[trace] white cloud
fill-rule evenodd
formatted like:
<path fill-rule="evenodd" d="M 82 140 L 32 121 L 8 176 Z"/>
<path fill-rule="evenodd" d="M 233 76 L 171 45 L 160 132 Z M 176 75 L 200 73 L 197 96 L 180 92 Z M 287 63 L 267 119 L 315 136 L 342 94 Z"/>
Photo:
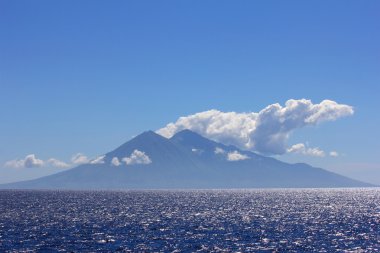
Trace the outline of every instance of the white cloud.
<path fill-rule="evenodd" d="M 148 164 L 152 163 L 152 162 L 148 155 L 145 154 L 145 152 L 140 151 L 136 149 L 132 153 L 129 157 L 126 157 L 121 160 L 127 164 L 125 165 L 143 164 Z"/>
<path fill-rule="evenodd" d="M 193 150 L 191 151 L 199 155 L 203 153 L 204 151 L 205 150 L 194 148 L 190 149 Z"/>
<path fill-rule="evenodd" d="M 229 152 L 227 155 L 227 160 L 230 161 L 237 161 L 249 159 L 250 158 L 246 155 L 242 154 L 237 151 L 232 151 L 234 152 Z"/>
<path fill-rule="evenodd" d="M 290 153 L 301 153 L 306 149 L 305 144 L 301 143 L 296 144 L 293 145 L 289 148 L 288 148 L 287 152 Z"/>
<path fill-rule="evenodd" d="M 76 153 L 78 154 L 73 155 L 71 159 L 71 162 L 76 165 L 80 164 L 84 164 L 89 162 L 89 161 L 88 157 L 80 153 Z"/>
<path fill-rule="evenodd" d="M 4 166 L 8 168 L 23 168 L 24 166 L 24 160 L 11 160 L 6 162 L 5 162 Z"/>
<path fill-rule="evenodd" d="M 296 144 L 287 149 L 287 152 L 290 153 L 295 153 L 312 156 L 319 157 L 323 157 L 325 156 L 325 152 L 317 147 L 313 148 L 306 147 L 305 144 L 301 143 L 297 143 L 299 144 Z"/>
<path fill-rule="evenodd" d="M 105 155 L 101 155 L 103 156 L 98 156 L 98 157 L 90 161 L 90 164 L 102 164 L 106 163 L 104 161 Z"/>
<path fill-rule="evenodd" d="M 31 155 L 27 155 L 24 159 L 12 160 L 5 163 L 5 167 L 14 168 L 28 168 L 41 167 L 44 165 L 44 161 L 37 158 L 36 157 L 34 154 L 29 154 Z"/>
<path fill-rule="evenodd" d="M 216 147 L 214 151 L 215 154 L 217 155 L 221 155 L 227 159 L 229 161 L 238 161 L 243 160 L 250 159 L 250 157 L 246 155 L 242 154 L 237 151 L 228 152 L 228 153 L 223 149 L 219 147 Z"/>
<path fill-rule="evenodd" d="M 114 166 L 120 166 L 121 164 L 118 158 L 117 157 L 113 157 L 111 161 L 111 164 Z"/>
<path fill-rule="evenodd" d="M 335 151 L 332 151 L 328 154 L 332 157 L 338 157 L 339 155 L 339 153 Z"/>
<path fill-rule="evenodd" d="M 12 160 L 5 163 L 5 167 L 14 168 L 29 168 L 48 167 L 62 168 L 66 168 L 70 167 L 70 165 L 64 162 L 54 158 L 51 158 L 45 161 L 42 160 L 37 158 L 34 154 L 29 154 L 31 155 L 27 155 L 24 159 Z"/>
<path fill-rule="evenodd" d="M 44 165 L 44 162 L 41 160 L 37 158 L 36 158 L 34 154 L 30 154 L 32 155 L 27 155 L 24 160 L 24 165 L 26 168 L 39 167 L 40 167 Z"/>
<path fill-rule="evenodd" d="M 61 168 L 67 168 L 71 166 L 71 165 L 59 160 L 54 158 L 51 158 L 46 161 L 46 164 L 52 166 L 52 167 Z"/>
<path fill-rule="evenodd" d="M 226 151 L 219 147 L 216 147 L 214 151 L 215 154 L 224 154 L 225 152 Z"/>
<path fill-rule="evenodd" d="M 268 106 L 259 112 L 238 113 L 236 112 L 223 112 L 216 110 L 210 110 L 179 118 L 176 122 L 170 123 L 156 132 L 166 137 L 171 137 L 177 132 L 185 129 L 189 129 L 198 133 L 208 138 L 227 144 L 235 145 L 242 148 L 260 152 L 266 154 L 284 154 L 287 150 L 287 141 L 291 133 L 295 130 L 302 127 L 315 125 L 327 121 L 332 121 L 342 117 L 353 115 L 354 111 L 352 106 L 342 104 L 329 100 L 325 100 L 318 104 L 314 104 L 309 100 L 303 99 L 297 100 L 291 99 L 286 102 L 284 107 L 277 103 Z"/>
<path fill-rule="evenodd" d="M 5 167 L 12 168 L 31 168 L 44 167 L 63 168 L 67 168 L 82 164 L 87 163 L 95 164 L 104 163 L 104 160 L 105 156 L 100 156 L 95 159 L 91 161 L 84 155 L 80 153 L 73 155 L 71 159 L 71 163 L 67 163 L 63 161 L 59 160 L 55 158 L 51 158 L 45 161 L 37 158 L 34 154 L 27 155 L 24 159 L 19 159 L 7 161 L 4 165 Z"/>

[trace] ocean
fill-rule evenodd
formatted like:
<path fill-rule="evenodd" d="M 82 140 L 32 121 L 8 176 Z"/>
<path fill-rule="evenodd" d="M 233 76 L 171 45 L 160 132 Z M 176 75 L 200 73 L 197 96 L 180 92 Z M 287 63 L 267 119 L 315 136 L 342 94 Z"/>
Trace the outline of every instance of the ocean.
<path fill-rule="evenodd" d="M 0 252 L 380 252 L 380 189 L 265 189 L 243 190 L 196 190 L 118 191 L 42 191 L 4 190 L 0 191 Z"/>

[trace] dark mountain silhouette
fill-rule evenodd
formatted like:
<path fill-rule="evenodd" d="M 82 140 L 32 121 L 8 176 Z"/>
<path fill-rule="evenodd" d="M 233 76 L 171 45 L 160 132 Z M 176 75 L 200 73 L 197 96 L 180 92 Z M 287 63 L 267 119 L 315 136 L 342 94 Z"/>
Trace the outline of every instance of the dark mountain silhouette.
<path fill-rule="evenodd" d="M 85 164 L 63 172 L 33 180 L 1 185 L 0 188 L 31 189 L 148 189 L 221 188 L 266 188 L 271 187 L 275 188 L 318 187 L 366 187 L 371 185 L 302 163 L 294 164 L 288 164 L 272 158 L 259 155 L 252 152 L 241 150 L 233 146 L 227 146 L 205 138 L 189 130 L 183 130 L 169 139 L 163 137 L 151 131 L 145 132 L 122 145 L 104 156 L 103 163 L 99 164 Z M 131 156 L 136 150 L 146 158 L 138 161 Z M 122 165 L 116 166 L 111 163 L 115 157 Z M 129 165 L 122 161 L 126 156 L 130 158 Z"/>

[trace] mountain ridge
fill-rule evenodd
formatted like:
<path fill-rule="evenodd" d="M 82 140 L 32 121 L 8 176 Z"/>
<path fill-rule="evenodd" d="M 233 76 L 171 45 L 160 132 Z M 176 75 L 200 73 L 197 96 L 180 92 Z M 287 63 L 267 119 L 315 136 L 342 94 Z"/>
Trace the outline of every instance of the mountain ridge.
<path fill-rule="evenodd" d="M 32 180 L 0 185 L 1 189 L 141 189 L 222 188 L 290 188 L 331 187 L 369 187 L 373 185 L 348 178 L 326 170 L 301 163 L 289 164 L 270 157 L 266 157 L 249 151 L 241 150 L 234 146 L 229 146 L 213 141 L 187 129 L 177 133 L 170 138 L 166 138 L 152 131 L 147 131 L 135 137 L 111 151 L 104 154 L 99 164 L 83 164 L 66 171 Z M 112 162 L 116 157 L 120 164 L 116 166 Z"/>

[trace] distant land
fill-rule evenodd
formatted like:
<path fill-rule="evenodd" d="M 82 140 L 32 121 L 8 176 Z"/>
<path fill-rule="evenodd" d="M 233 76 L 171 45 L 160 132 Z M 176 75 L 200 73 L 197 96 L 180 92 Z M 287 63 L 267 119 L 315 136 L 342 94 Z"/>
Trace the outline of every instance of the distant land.
<path fill-rule="evenodd" d="M 141 134 L 112 151 L 91 161 L 66 171 L 32 180 L 0 185 L 0 189 L 105 189 L 209 189 L 254 188 L 299 188 L 370 187 L 374 185 L 352 179 L 320 168 L 316 168 L 304 163 L 289 164 L 270 157 L 266 157 L 252 152 L 242 150 L 234 146 L 228 146 L 208 139 L 189 130 L 182 130 L 169 139 L 163 137 L 152 131 L 148 131 Z"/>

